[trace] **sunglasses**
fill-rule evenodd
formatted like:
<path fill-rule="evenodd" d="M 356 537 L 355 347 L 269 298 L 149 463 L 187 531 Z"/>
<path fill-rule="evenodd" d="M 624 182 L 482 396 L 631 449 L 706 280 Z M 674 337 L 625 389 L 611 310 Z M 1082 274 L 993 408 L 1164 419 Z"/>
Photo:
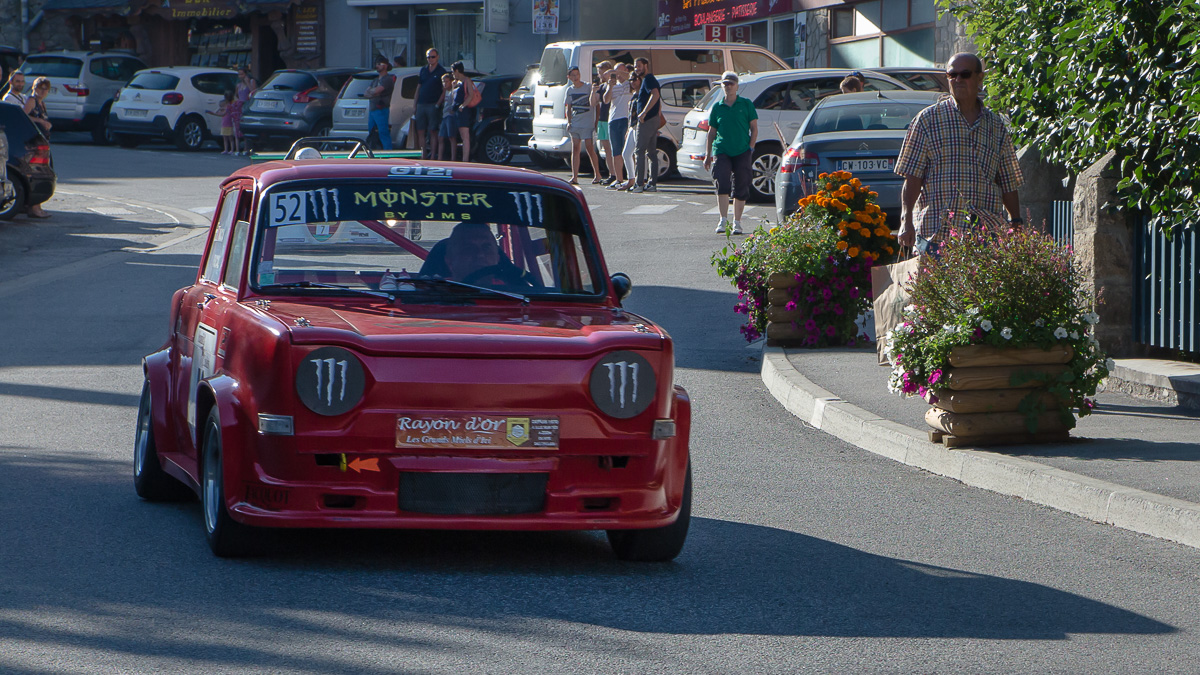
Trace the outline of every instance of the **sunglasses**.
<path fill-rule="evenodd" d="M 949 79 L 969 79 L 976 73 L 981 72 L 977 70 L 965 70 L 961 71 L 947 71 L 946 74 Z"/>

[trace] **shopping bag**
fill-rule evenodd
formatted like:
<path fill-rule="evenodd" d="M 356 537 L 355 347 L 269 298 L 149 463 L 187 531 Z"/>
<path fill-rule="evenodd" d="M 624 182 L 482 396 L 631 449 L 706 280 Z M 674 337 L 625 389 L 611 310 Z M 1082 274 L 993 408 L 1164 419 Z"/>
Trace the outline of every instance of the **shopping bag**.
<path fill-rule="evenodd" d="M 886 338 L 889 331 L 899 325 L 903 319 L 903 309 L 909 304 L 909 288 L 919 269 L 919 257 L 914 256 L 906 260 L 883 266 L 873 267 L 871 271 L 872 290 L 874 301 L 875 334 L 879 365 L 891 365 L 886 355 Z"/>

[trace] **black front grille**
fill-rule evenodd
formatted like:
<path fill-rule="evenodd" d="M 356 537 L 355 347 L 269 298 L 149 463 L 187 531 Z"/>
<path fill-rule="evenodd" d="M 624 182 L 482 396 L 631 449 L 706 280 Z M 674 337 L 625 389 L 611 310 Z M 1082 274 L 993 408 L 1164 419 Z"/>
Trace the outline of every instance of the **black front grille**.
<path fill-rule="evenodd" d="M 543 510 L 548 473 L 451 473 L 401 472 L 399 483 L 399 507 L 401 511 L 442 515 L 507 515 L 533 513 Z"/>

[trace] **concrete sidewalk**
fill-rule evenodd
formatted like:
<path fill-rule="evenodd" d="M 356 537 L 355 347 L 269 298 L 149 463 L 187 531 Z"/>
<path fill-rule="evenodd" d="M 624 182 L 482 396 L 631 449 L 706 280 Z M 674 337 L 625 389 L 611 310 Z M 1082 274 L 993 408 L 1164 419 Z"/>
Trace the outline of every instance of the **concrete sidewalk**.
<path fill-rule="evenodd" d="M 929 441 L 923 415 L 929 406 L 917 398 L 903 399 L 886 391 L 889 368 L 878 365 L 874 349 L 788 350 L 766 347 L 761 376 L 776 399 L 801 420 L 863 449 L 970 485 L 1021 498 L 1115 526 L 1200 548 L 1200 412 L 1167 403 L 1189 397 L 1200 368 L 1142 360 L 1119 361 L 1091 416 L 1081 419 L 1069 442 L 1038 445 L 998 446 L 985 450 L 949 449 Z M 1133 398 L 1123 391 L 1157 395 L 1156 401 Z"/>

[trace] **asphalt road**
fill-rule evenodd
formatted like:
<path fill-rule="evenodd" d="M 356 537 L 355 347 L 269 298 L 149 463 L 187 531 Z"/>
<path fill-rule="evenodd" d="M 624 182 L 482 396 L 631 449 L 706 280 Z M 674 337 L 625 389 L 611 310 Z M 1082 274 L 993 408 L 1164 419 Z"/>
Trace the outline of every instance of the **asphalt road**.
<path fill-rule="evenodd" d="M 198 506 L 139 502 L 131 484 L 132 444 L 142 356 L 165 341 L 169 294 L 192 279 L 200 245 L 195 225 L 215 204 L 217 184 L 239 161 L 212 153 L 185 155 L 165 147 L 131 150 L 71 144 L 68 139 L 53 150 L 61 182 L 50 220 L 0 222 L 0 673 L 121 672 L 588 672 L 1197 672 L 1200 668 L 1200 552 L 957 484 L 877 457 L 807 427 L 778 407 L 759 381 L 759 354 L 740 339 L 733 291 L 709 266 L 709 255 L 723 243 L 714 233 L 713 198 L 696 184 L 667 185 L 657 194 L 623 195 L 585 187 L 611 271 L 626 271 L 635 282 L 628 306 L 666 326 L 677 342 L 678 380 L 693 396 L 694 519 L 688 545 L 674 564 L 617 563 L 600 534 L 289 532 L 275 538 L 275 555 L 243 560 L 218 560 L 206 549 Z"/>

